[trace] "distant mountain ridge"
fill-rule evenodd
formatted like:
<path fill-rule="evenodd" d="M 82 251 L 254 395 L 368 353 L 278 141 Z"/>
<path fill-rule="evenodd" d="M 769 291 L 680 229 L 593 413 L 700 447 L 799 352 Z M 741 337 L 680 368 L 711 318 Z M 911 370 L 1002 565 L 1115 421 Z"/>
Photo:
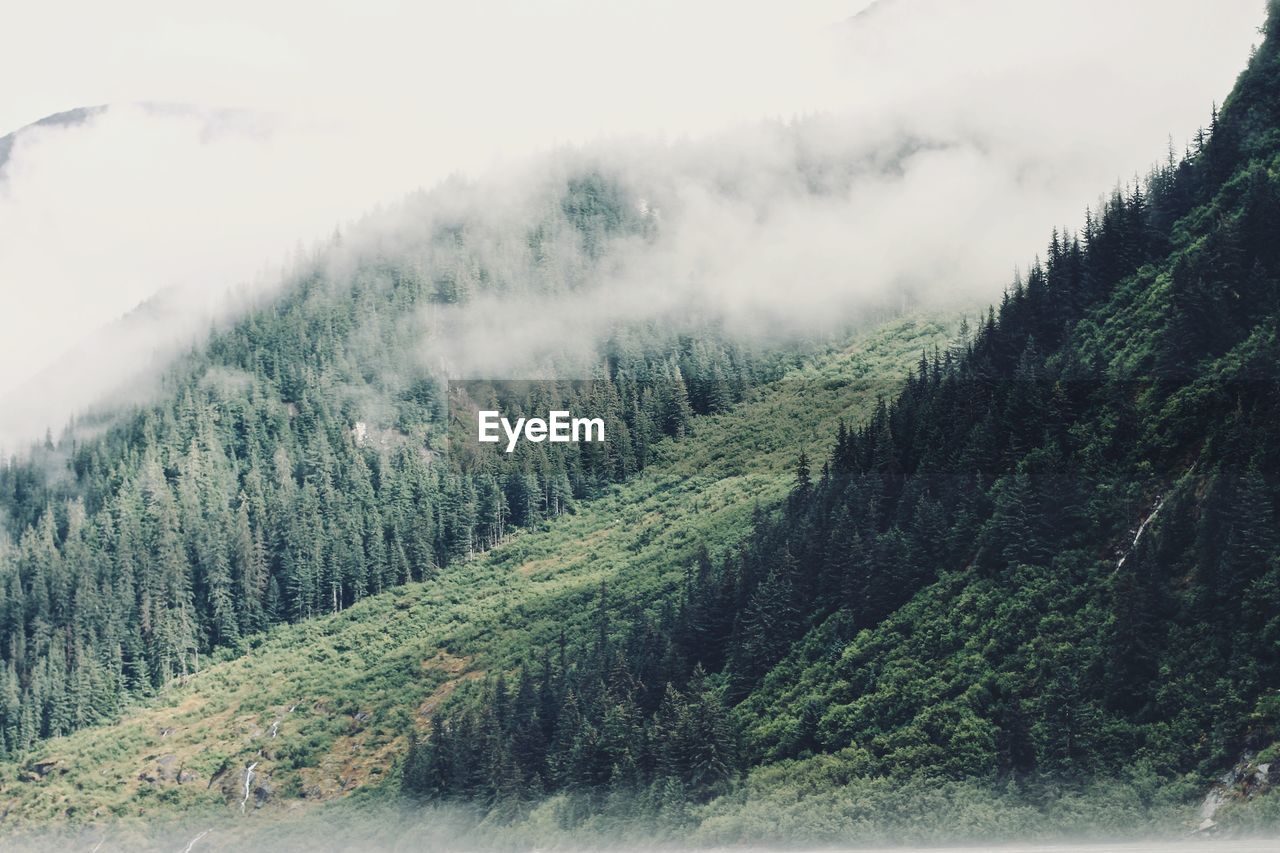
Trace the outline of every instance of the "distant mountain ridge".
<path fill-rule="evenodd" d="M 98 106 L 80 107 L 52 114 L 7 134 L 0 138 L 0 179 L 3 179 L 14 146 L 22 135 L 39 128 L 66 127 L 80 125 L 108 110 L 107 104 Z"/>

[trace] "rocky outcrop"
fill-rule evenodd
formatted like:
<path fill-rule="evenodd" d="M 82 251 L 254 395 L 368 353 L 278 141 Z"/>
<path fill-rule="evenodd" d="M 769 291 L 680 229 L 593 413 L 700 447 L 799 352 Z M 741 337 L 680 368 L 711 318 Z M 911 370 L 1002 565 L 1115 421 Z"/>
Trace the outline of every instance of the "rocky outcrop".
<path fill-rule="evenodd" d="M 1247 751 L 1241 755 L 1238 762 L 1215 783 L 1201 803 L 1196 830 L 1200 832 L 1212 831 L 1218 824 L 1216 818 L 1221 808 L 1231 803 L 1246 802 L 1280 785 L 1280 762 L 1270 761 L 1258 761 L 1253 752 Z"/>

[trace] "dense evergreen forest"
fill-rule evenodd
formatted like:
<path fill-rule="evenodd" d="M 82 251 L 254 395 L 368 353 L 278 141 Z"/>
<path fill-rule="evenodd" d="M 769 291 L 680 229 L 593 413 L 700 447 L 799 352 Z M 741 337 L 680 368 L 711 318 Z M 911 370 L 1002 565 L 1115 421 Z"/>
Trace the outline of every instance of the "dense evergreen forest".
<path fill-rule="evenodd" d="M 422 244 L 388 259 L 379 249 L 353 254 L 337 244 L 308 264 L 285 294 L 220 331 L 165 376 L 164 402 L 85 423 L 0 469 L 0 754 L 18 755 L 35 743 L 110 718 L 124 704 L 200 667 L 201 657 L 282 622 L 338 611 L 394 585 L 423 579 L 502 541 L 513 529 L 540 524 L 644 468 L 652 441 L 681 435 L 694 415 L 724 410 L 787 363 L 785 354 L 761 355 L 705 326 L 696 337 L 653 328 L 619 328 L 595 345 L 597 356 L 585 381 L 451 386 L 422 353 L 433 334 L 443 334 L 438 313 L 492 291 L 586 288 L 611 239 L 644 239 L 648 225 L 618 187 L 597 173 L 568 178 L 549 214 L 508 246 L 502 270 L 482 265 L 497 253 L 462 220 L 438 224 Z M 521 444 L 515 453 L 477 451 L 473 410 L 500 393 L 511 417 L 563 407 L 606 418 L 606 444 Z"/>
<path fill-rule="evenodd" d="M 612 325 L 580 360 L 530 365 L 533 379 L 456 381 L 446 357 L 471 312 L 588 296 L 620 246 L 643 247 L 663 225 L 620 179 L 588 168 L 550 180 L 518 229 L 423 199 L 396 231 L 347 234 L 301 265 L 283 293 L 223 326 L 166 372 L 152 404 L 90 417 L 0 467 L 0 780 L 9 827 L 161 817 L 200 807 L 248 827 L 254 811 L 341 799 L 452 820 L 521 845 L 639 828 L 710 843 L 903 840 L 902 827 L 938 831 L 929 841 L 1032 828 L 1048 814 L 1072 833 L 1106 810 L 1113 828 L 1144 814 L 1168 820 L 1236 762 L 1280 763 L 1280 12 L 1273 2 L 1263 41 L 1228 98 L 1189 145 L 1086 212 L 1081 228 L 1053 231 L 1046 250 L 985 314 L 955 325 L 909 317 L 849 346 L 752 344 L 705 316 Z M 477 408 L 500 408 L 511 418 L 561 408 L 606 419 L 605 444 L 520 444 L 514 454 L 473 441 Z M 1247 795 L 1280 785 L 1265 773 Z"/>
<path fill-rule="evenodd" d="M 603 601 L 591 637 L 529 652 L 526 666 L 454 695 L 405 757 L 404 788 L 423 799 L 465 801 L 505 817 L 552 793 L 569 794 L 570 818 L 614 807 L 661 812 L 673 803 L 705 801 L 728 790 L 749 766 L 835 755 L 841 777 L 939 777 L 1024 785 L 1078 780 L 1142 768 L 1158 779 L 1203 779 L 1275 740 L 1280 717 L 1280 531 L 1276 523 L 1280 440 L 1280 17 L 1273 11 L 1262 43 L 1233 93 L 1180 159 L 1174 156 L 1088 213 L 1080 233 L 1053 233 L 1046 255 L 946 351 L 923 352 L 918 366 L 866 422 L 841 428 L 826 447 L 797 446 L 794 485 L 784 507 L 758 513 L 751 534 L 737 547 L 699 557 L 661 617 L 611 624 Z"/>

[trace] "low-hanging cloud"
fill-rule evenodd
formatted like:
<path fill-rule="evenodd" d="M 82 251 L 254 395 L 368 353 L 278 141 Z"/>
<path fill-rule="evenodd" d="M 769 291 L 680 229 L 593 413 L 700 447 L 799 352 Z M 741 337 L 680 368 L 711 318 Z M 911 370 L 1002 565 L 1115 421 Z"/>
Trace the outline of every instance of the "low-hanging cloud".
<path fill-rule="evenodd" d="M 575 0 L 548 10 L 500 6 L 511 17 L 377 6 L 366 20 L 296 9 L 297 18 L 253 17 L 252 38 L 228 24 L 205 66 L 185 54 L 165 79 L 149 42 L 134 85 L 108 91 L 87 86 L 82 103 L 115 102 L 81 124 L 40 128 L 18 136 L 0 183 L 0 446 L 11 449 L 202 337 L 209 324 L 279 283 L 300 243 L 310 246 L 364 211 L 390 205 L 355 228 L 351 248 L 379 240 L 434 262 L 408 239 L 428 220 L 465 218 L 475 262 L 522 274 L 522 231 L 554 205 L 559 177 L 589 167 L 620 183 L 639 215 L 654 219 L 651 237 L 611 242 L 607 264 L 591 267 L 591 287 L 545 299 L 533 288 L 443 311 L 446 334 L 427 355 L 466 375 L 512 375 L 557 359 L 623 320 L 706 316 L 744 334 L 804 332 L 902 295 L 993 298 L 1015 262 L 1029 259 L 1053 225 L 1078 225 L 1085 203 L 1162 155 L 1167 133 L 1179 149 L 1243 66 L 1264 12 L 1260 0 L 1030 3 L 1007 0 L 882 0 L 873 4 L 815 3 L 788 17 L 776 9 L 716 2 L 679 15 L 676 5 L 601 11 Z M 211 36 L 158 13 L 151 19 L 171 47 Z M 401 204 L 394 199 L 457 171 L 473 175 Z M 563 245 L 563 276 L 579 274 L 586 262 Z M 97 330 L 162 290 L 164 295 L 105 333 Z M 241 34 L 254 62 L 227 68 Z M 68 68 L 50 72 L 50 92 L 69 92 Z"/>

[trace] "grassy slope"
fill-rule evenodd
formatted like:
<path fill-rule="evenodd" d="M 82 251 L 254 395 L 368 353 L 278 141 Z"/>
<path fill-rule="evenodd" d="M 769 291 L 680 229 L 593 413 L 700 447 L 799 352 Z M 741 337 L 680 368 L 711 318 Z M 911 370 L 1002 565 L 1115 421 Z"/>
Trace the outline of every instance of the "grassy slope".
<path fill-rule="evenodd" d="M 130 709 L 119 722 L 48 742 L 20 764 L 0 765 L 0 801 L 5 829 L 131 816 L 152 817 L 205 807 L 239 810 L 247 764 L 258 762 L 253 787 L 270 789 L 263 812 L 295 810 L 389 779 L 412 719 L 421 728 L 433 706 L 461 681 L 515 666 L 521 656 L 552 643 L 563 625 L 572 639 L 587 627 L 602 580 L 608 580 L 611 606 L 623 613 L 643 604 L 653 607 L 671 590 L 700 542 L 714 552 L 733 544 L 746 529 L 754 507 L 774 505 L 787 490 L 796 448 L 811 438 L 824 456 L 838 417 L 855 420 L 895 386 L 923 348 L 945 342 L 951 329 L 940 321 L 916 318 L 895 321 L 800 370 L 723 416 L 698 419 L 690 437 L 658 448 L 658 460 L 642 476 L 537 531 L 525 532 L 485 556 L 427 583 L 409 585 L 360 603 L 342 614 L 277 629 L 254 641 L 248 654 L 208 666 L 141 707 Z"/>

